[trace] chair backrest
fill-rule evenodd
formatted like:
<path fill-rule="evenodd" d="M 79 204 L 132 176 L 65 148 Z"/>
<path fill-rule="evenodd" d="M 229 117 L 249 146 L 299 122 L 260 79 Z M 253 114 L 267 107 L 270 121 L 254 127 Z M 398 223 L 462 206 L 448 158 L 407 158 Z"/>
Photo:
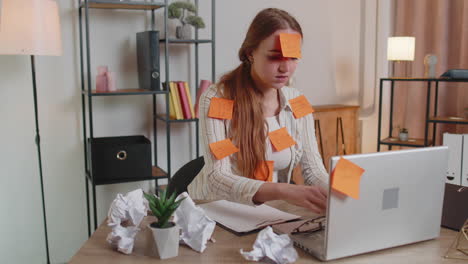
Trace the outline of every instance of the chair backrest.
<path fill-rule="evenodd" d="M 198 174 L 201 170 L 205 164 L 203 155 L 183 165 L 171 178 L 167 189 L 170 194 L 175 191 L 179 194 L 187 191 L 188 186 Z"/>

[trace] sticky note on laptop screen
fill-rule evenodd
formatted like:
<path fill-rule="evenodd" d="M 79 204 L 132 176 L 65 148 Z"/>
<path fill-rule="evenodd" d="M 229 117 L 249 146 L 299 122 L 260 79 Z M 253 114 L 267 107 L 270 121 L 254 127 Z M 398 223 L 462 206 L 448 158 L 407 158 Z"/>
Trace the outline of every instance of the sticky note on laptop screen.
<path fill-rule="evenodd" d="M 343 158 L 340 158 L 332 173 L 331 180 L 332 188 L 337 191 L 351 197 L 355 199 L 359 199 L 361 177 L 365 170 L 348 160 Z"/>
<path fill-rule="evenodd" d="M 281 48 L 282 55 L 283 57 L 294 58 L 301 58 L 301 35 L 296 33 L 293 34 L 289 33 L 282 33 L 279 35 Z"/>

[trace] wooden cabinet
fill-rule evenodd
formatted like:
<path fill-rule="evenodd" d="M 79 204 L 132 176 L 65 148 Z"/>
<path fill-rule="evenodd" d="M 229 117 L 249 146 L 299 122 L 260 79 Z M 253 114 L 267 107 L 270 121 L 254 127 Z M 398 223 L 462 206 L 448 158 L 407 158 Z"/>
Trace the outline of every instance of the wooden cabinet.
<path fill-rule="evenodd" d="M 325 167 L 328 171 L 329 164 L 331 156 L 350 154 L 360 153 L 361 142 L 360 129 L 358 118 L 358 114 L 359 106 L 347 105 L 318 105 L 313 107 L 315 111 L 313 115 L 315 120 L 315 130 L 318 147 L 323 159 Z M 300 165 L 293 171 L 293 181 L 298 184 L 302 184 L 303 180 L 300 167 Z"/>

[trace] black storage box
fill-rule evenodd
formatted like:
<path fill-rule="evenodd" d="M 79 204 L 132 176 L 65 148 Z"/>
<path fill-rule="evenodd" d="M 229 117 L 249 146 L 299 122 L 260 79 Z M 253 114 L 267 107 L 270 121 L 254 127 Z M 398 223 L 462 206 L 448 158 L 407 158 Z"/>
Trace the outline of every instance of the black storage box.
<path fill-rule="evenodd" d="M 125 136 L 123 137 L 107 137 L 88 139 L 92 153 L 92 167 L 93 175 L 96 184 L 123 182 L 126 180 L 130 181 L 142 178 L 147 178 L 152 176 L 151 149 L 151 143 L 145 136 Z"/>
<path fill-rule="evenodd" d="M 456 230 L 460 230 L 464 223 L 468 218 L 468 188 L 460 186 L 451 184 L 446 184 L 445 187 L 444 202 L 443 206 L 442 223 L 441 225 L 448 228 Z"/>

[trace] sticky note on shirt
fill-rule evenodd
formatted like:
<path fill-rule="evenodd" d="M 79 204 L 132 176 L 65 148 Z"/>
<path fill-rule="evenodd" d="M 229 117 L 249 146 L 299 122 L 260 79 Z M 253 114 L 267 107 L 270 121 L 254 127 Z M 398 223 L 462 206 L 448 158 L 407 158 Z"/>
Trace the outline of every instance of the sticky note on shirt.
<path fill-rule="evenodd" d="M 224 119 L 231 120 L 232 118 L 233 109 L 234 105 L 234 100 L 232 100 L 221 98 L 213 97 L 211 100 L 208 115 L 208 117 L 220 119 Z"/>
<path fill-rule="evenodd" d="M 274 161 L 261 161 L 255 170 L 254 174 L 254 178 L 257 180 L 265 181 L 268 182 L 272 182 L 273 180 Z"/>
<path fill-rule="evenodd" d="M 288 33 L 282 33 L 279 35 L 281 48 L 282 55 L 283 57 L 296 58 L 301 58 L 301 35 L 296 33 L 292 34 Z"/>
<path fill-rule="evenodd" d="M 281 151 L 292 146 L 296 144 L 295 140 L 290 136 L 285 126 L 283 128 L 273 131 L 268 134 L 271 142 L 274 147 L 276 151 Z"/>
<path fill-rule="evenodd" d="M 343 158 L 340 158 L 332 173 L 332 177 L 331 182 L 333 189 L 351 197 L 355 199 L 359 199 L 361 177 L 365 170 L 348 160 Z"/>
<path fill-rule="evenodd" d="M 311 105 L 307 99 L 304 95 L 302 95 L 290 100 L 289 101 L 289 102 L 291 106 L 294 116 L 297 119 L 312 113 L 314 112 L 314 110 Z"/>
<path fill-rule="evenodd" d="M 209 145 L 211 151 L 217 160 L 220 160 L 226 157 L 239 151 L 239 149 L 234 145 L 230 139 L 226 139 L 217 142 L 211 143 Z"/>

